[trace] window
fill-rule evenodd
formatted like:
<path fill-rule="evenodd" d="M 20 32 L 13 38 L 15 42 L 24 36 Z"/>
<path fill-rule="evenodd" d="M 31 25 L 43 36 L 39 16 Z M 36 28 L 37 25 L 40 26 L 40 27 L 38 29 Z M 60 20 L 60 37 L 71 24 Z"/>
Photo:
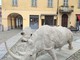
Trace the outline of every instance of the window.
<path fill-rule="evenodd" d="M 80 0 L 78 0 L 78 8 L 80 8 Z"/>
<path fill-rule="evenodd" d="M 17 0 L 12 0 L 12 4 L 13 6 L 17 6 Z"/>
<path fill-rule="evenodd" d="M 66 6 L 67 8 L 68 4 L 68 0 L 64 0 L 64 6 Z"/>
<path fill-rule="evenodd" d="M 53 7 L 53 0 L 48 0 L 48 7 L 51 8 Z"/>
<path fill-rule="evenodd" d="M 32 0 L 32 7 L 37 7 L 37 0 Z"/>
<path fill-rule="evenodd" d="M 30 15 L 30 27 L 33 29 L 38 29 L 39 27 L 39 16 L 37 15 Z"/>

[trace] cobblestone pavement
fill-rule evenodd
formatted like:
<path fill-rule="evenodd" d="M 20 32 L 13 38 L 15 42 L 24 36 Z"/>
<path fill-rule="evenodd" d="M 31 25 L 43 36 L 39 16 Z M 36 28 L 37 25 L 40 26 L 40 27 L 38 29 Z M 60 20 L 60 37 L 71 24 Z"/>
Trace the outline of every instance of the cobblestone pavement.
<path fill-rule="evenodd" d="M 0 32 L 0 44 L 10 38 L 15 35 L 21 31 L 20 29 L 15 29 L 8 31 Z"/>
<path fill-rule="evenodd" d="M 73 31 L 73 34 L 74 38 L 73 36 L 74 40 L 76 40 L 80 39 L 80 31 Z"/>
<path fill-rule="evenodd" d="M 65 60 L 80 60 L 80 50 L 79 50 L 67 59 Z"/>

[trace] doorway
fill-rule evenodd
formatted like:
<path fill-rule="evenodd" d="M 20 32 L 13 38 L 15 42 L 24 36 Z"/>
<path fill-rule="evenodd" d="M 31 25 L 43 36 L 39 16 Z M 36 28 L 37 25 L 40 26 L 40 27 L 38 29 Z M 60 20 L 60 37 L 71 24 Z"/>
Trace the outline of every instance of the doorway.
<path fill-rule="evenodd" d="M 67 27 L 68 25 L 68 15 L 67 14 L 63 14 L 62 17 L 62 25 L 63 27 Z"/>

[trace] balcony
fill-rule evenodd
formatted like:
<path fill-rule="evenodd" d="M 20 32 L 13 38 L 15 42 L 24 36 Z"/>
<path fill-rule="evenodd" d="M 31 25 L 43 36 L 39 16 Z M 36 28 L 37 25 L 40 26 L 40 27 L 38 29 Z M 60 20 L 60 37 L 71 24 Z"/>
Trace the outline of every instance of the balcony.
<path fill-rule="evenodd" d="M 68 6 L 67 7 L 65 6 L 60 6 L 59 11 L 61 13 L 69 13 L 73 12 L 73 10 L 74 6 L 70 6 L 72 7 Z"/>

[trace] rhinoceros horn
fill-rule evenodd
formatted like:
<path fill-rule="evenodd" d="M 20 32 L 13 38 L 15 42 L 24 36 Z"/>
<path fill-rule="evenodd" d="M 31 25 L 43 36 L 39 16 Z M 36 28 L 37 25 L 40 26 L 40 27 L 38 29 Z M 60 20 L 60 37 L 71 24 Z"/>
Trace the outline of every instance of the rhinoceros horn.
<path fill-rule="evenodd" d="M 20 60 L 22 56 L 19 56 L 15 54 L 7 47 L 7 43 L 5 41 L 5 46 L 9 54 L 14 58 Z"/>

